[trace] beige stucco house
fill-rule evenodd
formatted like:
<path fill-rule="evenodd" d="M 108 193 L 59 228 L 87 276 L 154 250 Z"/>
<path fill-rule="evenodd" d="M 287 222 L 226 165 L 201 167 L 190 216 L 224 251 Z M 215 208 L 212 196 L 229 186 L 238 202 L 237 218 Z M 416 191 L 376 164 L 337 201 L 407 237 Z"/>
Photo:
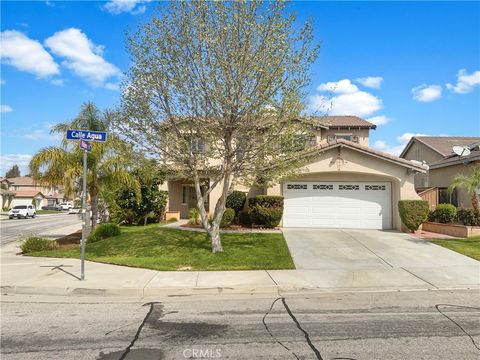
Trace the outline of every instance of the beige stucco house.
<path fill-rule="evenodd" d="M 434 205 L 441 203 L 450 203 L 460 207 L 471 208 L 471 196 L 462 189 L 457 189 L 452 192 L 448 192 L 448 188 L 455 176 L 459 174 L 469 174 L 474 166 L 480 165 L 480 137 L 469 137 L 423 136 L 421 137 L 413 137 L 406 146 L 400 155 L 401 158 L 424 162 L 429 166 L 429 170 L 425 173 L 419 173 L 415 175 L 415 187 L 418 193 L 428 195 L 428 200 Z M 452 151 L 454 146 L 466 147 L 469 150 L 469 154 L 465 156 L 459 156 Z"/>
<path fill-rule="evenodd" d="M 398 229 L 402 227 L 397 205 L 399 199 L 420 199 L 415 190 L 414 177 L 417 173 L 425 173 L 428 168 L 424 165 L 374 150 L 369 147 L 369 132 L 377 126 L 356 116 L 308 117 L 308 123 L 313 124 L 313 141 L 310 147 L 298 154 L 308 158 L 308 165 L 301 169 L 301 175 L 266 188 L 255 187 L 251 188 L 239 187 L 235 190 L 243 191 L 250 197 L 260 194 L 281 195 L 285 197 L 282 227 L 292 227 Z M 181 218 L 187 218 L 189 208 L 195 207 L 196 199 L 192 181 L 171 176 L 162 187 L 169 192 L 168 211 L 177 212 Z M 220 195 L 220 186 L 211 192 L 208 200 L 207 209 L 213 209 Z"/>
<path fill-rule="evenodd" d="M 66 200 L 66 196 L 60 191 L 59 187 L 55 186 L 44 186 L 37 183 L 29 176 L 21 176 L 23 177 L 6 178 L 0 179 L 0 184 L 2 184 L 3 191 L 7 191 L 10 195 L 8 205 L 7 203 L 1 208 L 10 208 L 19 205 L 35 205 L 36 209 L 39 209 L 43 206 L 54 206 Z"/>

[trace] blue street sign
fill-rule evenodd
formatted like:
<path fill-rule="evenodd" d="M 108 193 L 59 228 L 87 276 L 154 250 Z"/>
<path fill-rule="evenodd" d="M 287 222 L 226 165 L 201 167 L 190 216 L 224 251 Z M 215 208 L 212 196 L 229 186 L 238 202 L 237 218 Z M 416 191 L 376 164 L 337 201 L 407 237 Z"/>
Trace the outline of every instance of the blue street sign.
<path fill-rule="evenodd" d="M 88 152 L 91 151 L 92 147 L 92 144 L 85 140 L 81 139 L 79 143 L 81 149 L 88 151 Z"/>
<path fill-rule="evenodd" d="M 107 139 L 107 132 L 92 131 L 86 130 L 76 130 L 70 129 L 72 130 L 67 130 L 66 138 L 69 140 L 82 140 L 80 139 L 91 141 L 101 142 L 105 142 Z"/>

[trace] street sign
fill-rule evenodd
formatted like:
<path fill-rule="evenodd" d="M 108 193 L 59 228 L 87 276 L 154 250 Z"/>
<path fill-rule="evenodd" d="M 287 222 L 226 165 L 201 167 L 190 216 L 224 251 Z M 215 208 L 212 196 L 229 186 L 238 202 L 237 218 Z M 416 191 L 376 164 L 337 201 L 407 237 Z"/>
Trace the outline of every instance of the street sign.
<path fill-rule="evenodd" d="M 92 148 L 92 144 L 87 141 L 82 139 L 83 140 L 80 140 L 79 144 L 81 149 L 86 150 L 84 151 L 90 152 Z"/>
<path fill-rule="evenodd" d="M 82 140 L 80 139 L 91 141 L 101 142 L 105 142 L 107 139 L 107 132 L 94 131 L 86 130 L 79 130 L 69 129 L 71 130 L 67 130 L 66 138 L 69 140 Z"/>

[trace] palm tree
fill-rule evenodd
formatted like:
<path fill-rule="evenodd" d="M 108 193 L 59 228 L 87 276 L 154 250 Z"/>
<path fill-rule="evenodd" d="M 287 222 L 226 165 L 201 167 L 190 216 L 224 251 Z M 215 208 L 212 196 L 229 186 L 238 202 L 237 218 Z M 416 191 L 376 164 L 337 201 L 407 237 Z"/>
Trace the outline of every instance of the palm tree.
<path fill-rule="evenodd" d="M 449 190 L 452 191 L 456 188 L 462 188 L 466 190 L 471 196 L 472 207 L 474 212 L 477 217 L 480 217 L 480 207 L 477 192 L 480 187 L 480 166 L 474 166 L 471 173 L 468 175 L 462 174 L 458 174 L 453 180 L 450 186 L 449 185 Z"/>
<path fill-rule="evenodd" d="M 130 172 L 130 166 L 127 155 L 128 151 L 127 145 L 113 135 L 109 135 L 107 141 L 103 143 L 93 143 L 91 152 L 87 153 L 87 191 L 90 198 L 90 203 L 92 214 L 92 229 L 96 225 L 98 218 L 98 209 L 99 195 L 103 189 L 123 185 L 131 187 L 140 195 L 140 186 L 137 180 Z M 61 145 L 44 148 L 34 155 L 30 163 L 30 170 L 33 178 L 46 185 L 62 184 L 67 195 L 78 194 L 82 186 L 83 162 L 83 150 L 79 148 L 77 141 L 68 141 L 64 138 Z M 79 115 L 69 123 L 60 123 L 52 128 L 52 132 L 65 134 L 66 130 L 71 128 L 83 130 L 104 131 L 108 130 L 112 113 L 102 112 L 92 103 L 87 103 L 82 105 Z"/>

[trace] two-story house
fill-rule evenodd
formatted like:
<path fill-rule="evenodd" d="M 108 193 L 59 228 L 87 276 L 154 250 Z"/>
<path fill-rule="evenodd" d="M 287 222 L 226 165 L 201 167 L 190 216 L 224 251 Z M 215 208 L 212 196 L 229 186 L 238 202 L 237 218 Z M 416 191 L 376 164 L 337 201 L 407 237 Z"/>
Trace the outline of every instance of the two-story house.
<path fill-rule="evenodd" d="M 418 193 L 427 200 L 433 209 L 439 203 L 450 203 L 459 207 L 471 207 L 471 195 L 462 189 L 456 189 L 452 191 L 447 190 L 455 176 L 462 174 L 468 175 L 471 171 L 472 167 L 480 165 L 480 137 L 458 137 L 436 136 L 418 136 L 411 138 L 400 155 L 401 158 L 425 162 L 429 167 L 428 172 L 416 174 L 414 183 Z M 468 154 L 460 156 L 452 151 L 455 146 L 466 148 L 468 149 Z"/>
<path fill-rule="evenodd" d="M 324 116 L 300 119 L 312 128 L 311 144 L 309 150 L 301 152 L 302 156 L 308 156 L 308 165 L 302 168 L 298 177 L 264 188 L 251 188 L 237 187 L 236 190 L 244 191 L 249 197 L 261 194 L 284 196 L 284 213 L 282 223 L 282 227 L 311 227 L 389 229 L 401 229 L 401 221 L 398 211 L 397 202 L 402 199 L 419 199 L 414 186 L 414 174 L 426 172 L 427 167 L 419 163 L 374 150 L 369 147 L 369 132 L 377 126 L 356 116 Z M 191 180 L 170 176 L 162 188 L 169 191 L 168 211 L 178 212 L 181 218 L 187 218 L 189 209 L 195 207 L 196 197 Z M 218 186 L 209 195 L 208 208 L 212 210 L 221 194 Z"/>
<path fill-rule="evenodd" d="M 27 205 L 34 204 L 37 210 L 43 206 L 54 206 L 66 200 L 66 196 L 63 194 L 58 186 L 44 186 L 37 183 L 29 176 L 20 176 L 22 177 L 6 178 L 0 179 L 3 188 L 11 193 L 15 193 L 14 194 L 7 207 L 11 207 L 19 205 Z"/>

